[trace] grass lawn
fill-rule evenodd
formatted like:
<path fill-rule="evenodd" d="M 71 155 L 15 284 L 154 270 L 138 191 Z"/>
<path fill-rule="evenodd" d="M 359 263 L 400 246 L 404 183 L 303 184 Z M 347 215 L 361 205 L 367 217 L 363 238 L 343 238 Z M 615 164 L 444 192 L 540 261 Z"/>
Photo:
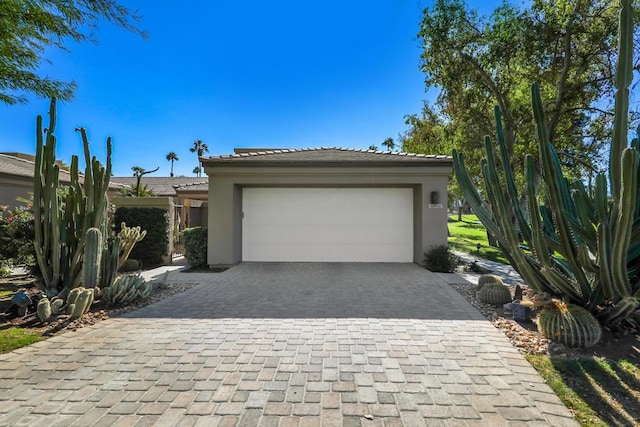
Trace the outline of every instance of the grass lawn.
<path fill-rule="evenodd" d="M 36 342 L 43 340 L 43 338 L 40 333 L 29 331 L 31 330 L 15 327 L 11 327 L 9 328 L 0 330 L 0 354 L 6 353 L 22 347 L 24 347 Z"/>
<path fill-rule="evenodd" d="M 462 215 L 462 221 L 458 221 L 458 215 L 451 215 L 448 220 L 449 237 L 448 241 L 450 248 L 471 254 L 477 255 L 483 258 L 507 264 L 508 263 L 498 248 L 489 246 L 485 227 L 479 222 L 476 215 Z M 478 243 L 482 245 L 478 253 L 477 247 Z"/>
<path fill-rule="evenodd" d="M 583 426 L 637 425 L 640 421 L 640 369 L 636 363 L 625 360 L 613 361 L 598 357 L 593 357 L 578 359 L 560 359 L 537 355 L 526 355 L 527 359 L 538 371 L 562 401 L 575 415 L 576 420 Z"/>

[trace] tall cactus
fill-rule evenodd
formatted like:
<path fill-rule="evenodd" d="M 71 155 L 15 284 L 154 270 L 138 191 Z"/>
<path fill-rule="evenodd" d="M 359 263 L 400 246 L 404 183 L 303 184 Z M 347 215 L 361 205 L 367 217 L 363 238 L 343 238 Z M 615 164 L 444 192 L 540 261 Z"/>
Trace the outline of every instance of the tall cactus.
<path fill-rule="evenodd" d="M 606 174 L 598 174 L 593 193 L 589 193 L 581 182 L 570 183 L 565 177 L 555 148 L 548 138 L 540 90 L 537 84 L 532 85 L 532 104 L 536 126 L 542 187 L 545 191 L 546 205 L 539 206 L 538 188 L 534 158 L 530 155 L 525 158 L 525 185 L 526 211 L 520 204 L 502 132 L 500 112 L 496 107 L 496 137 L 500 159 L 499 168 L 491 140 L 485 140 L 486 159 L 481 163 L 486 196 L 491 208 L 485 206 L 466 169 L 462 153 L 453 152 L 455 175 L 465 196 L 484 225 L 496 238 L 509 261 L 536 293 L 545 292 L 585 308 L 598 315 L 603 322 L 616 322 L 632 314 L 640 304 L 640 287 L 637 280 L 631 281 L 630 276 L 640 275 L 640 201 L 638 197 L 639 141 L 635 139 L 631 147 L 627 147 L 629 85 L 631 84 L 633 40 L 632 0 L 621 0 L 619 54 L 615 82 L 616 88 L 614 126 L 609 163 L 610 200 Z"/>
<path fill-rule="evenodd" d="M 83 265 L 83 276 L 82 283 L 85 288 L 93 288 L 99 285 L 99 277 L 101 266 L 101 261 L 103 249 L 102 234 L 100 230 L 96 228 L 90 228 L 85 235 L 85 239 Z"/>
<path fill-rule="evenodd" d="M 81 135 L 84 151 L 85 168 L 84 175 L 80 176 L 77 156 L 72 156 L 70 172 L 70 183 L 66 184 L 66 191 L 60 192 L 59 167 L 56 163 L 55 151 L 56 101 L 54 97 L 50 104 L 48 129 L 43 129 L 42 116 L 37 116 L 36 155 L 34 175 L 34 200 L 33 204 L 35 233 L 34 243 L 37 261 L 42 274 L 45 288 L 50 289 L 75 288 L 81 279 L 82 259 L 85 235 L 91 227 L 102 229 L 106 218 L 106 211 L 108 203 L 107 194 L 111 172 L 111 139 L 107 138 L 107 149 L 106 168 L 94 157 L 90 156 L 88 139 L 85 128 L 76 129 Z"/>

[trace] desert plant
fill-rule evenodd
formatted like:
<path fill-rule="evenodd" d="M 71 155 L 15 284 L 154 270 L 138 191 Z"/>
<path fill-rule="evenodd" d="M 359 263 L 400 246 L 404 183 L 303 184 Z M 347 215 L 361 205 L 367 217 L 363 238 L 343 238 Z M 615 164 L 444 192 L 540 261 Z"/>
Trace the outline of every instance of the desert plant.
<path fill-rule="evenodd" d="M 585 309 L 579 306 L 566 304 L 558 300 L 553 300 L 543 307 L 537 316 L 538 328 L 544 336 L 554 341 L 573 347 L 589 347 L 595 344 L 600 340 L 602 332 L 600 325 L 596 319 Z"/>
<path fill-rule="evenodd" d="M 120 240 L 120 254 L 118 262 L 118 268 L 121 268 L 128 258 L 136 243 L 141 241 L 145 237 L 147 233 L 145 230 L 141 230 L 141 226 L 133 227 L 127 227 L 126 222 L 122 221 L 118 237 Z"/>
<path fill-rule="evenodd" d="M 138 260 L 132 259 L 127 259 L 123 264 L 121 268 L 120 267 L 120 271 L 127 272 L 131 272 L 135 271 L 140 270 L 140 263 Z"/>
<path fill-rule="evenodd" d="M 501 305 L 512 301 L 513 299 L 509 287 L 501 283 L 497 282 L 486 282 L 483 286 L 478 293 L 478 297 L 480 300 L 482 302 L 493 305 Z"/>
<path fill-rule="evenodd" d="M 525 158 L 525 204 L 521 203 L 514 179 L 501 125 L 500 111 L 496 108 L 496 136 L 498 147 L 497 160 L 490 138 L 485 141 L 486 158 L 482 164 L 484 195 L 491 206 L 487 208 L 466 169 L 462 153 L 453 152 L 455 175 L 467 199 L 486 228 L 497 240 L 504 254 L 535 293 L 546 293 L 597 314 L 603 322 L 615 323 L 629 316 L 640 305 L 640 287 L 636 267 L 640 260 L 640 212 L 638 194 L 639 140 L 635 139 L 627 148 L 629 86 L 632 79 L 633 21 L 631 0 L 621 0 L 619 54 L 615 81 L 616 93 L 613 136 L 609 161 L 609 188 L 604 172 L 597 176 L 593 193 L 589 192 L 580 180 L 570 184 L 563 173 L 556 150 L 548 138 L 538 84 L 532 85 L 532 103 L 536 125 L 541 171 L 538 178 L 533 157 L 529 155 Z M 538 205 L 541 187 L 544 191 L 545 205 Z"/>
<path fill-rule="evenodd" d="M 151 283 L 145 281 L 145 279 L 139 274 L 132 275 L 130 274 L 117 277 L 111 286 L 103 290 L 102 297 L 108 304 L 118 305 L 131 303 L 137 300 L 149 298 L 152 288 Z"/>
<path fill-rule="evenodd" d="M 425 254 L 425 258 L 424 262 L 427 269 L 433 272 L 446 272 L 444 273 L 453 272 L 460 264 L 460 259 L 450 251 L 447 245 L 436 245 L 431 247 Z"/>
<path fill-rule="evenodd" d="M 85 170 L 81 180 L 78 165 L 78 156 L 72 156 L 70 172 L 70 184 L 60 192 L 59 167 L 56 163 L 55 149 L 56 145 L 55 129 L 56 125 L 56 98 L 51 100 L 49 114 L 49 125 L 45 132 L 42 122 L 42 116 L 37 116 L 36 153 L 34 179 L 33 211 L 35 232 L 34 243 L 36 258 L 44 284 L 45 289 L 71 289 L 80 284 L 84 242 L 86 231 L 93 226 L 103 230 L 106 226 L 107 191 L 111 174 L 111 139 L 107 139 L 106 169 L 95 157 L 90 156 L 88 139 L 85 128 L 79 128 L 84 148 Z"/>
<path fill-rule="evenodd" d="M 100 285 L 99 280 L 99 276 L 101 265 L 101 261 L 103 249 L 102 234 L 100 230 L 96 228 L 90 228 L 87 232 L 85 236 L 83 267 L 83 276 L 82 283 L 85 288 L 93 288 Z"/>
<path fill-rule="evenodd" d="M 164 255 L 168 255 L 169 237 L 169 216 L 167 211 L 159 208 L 139 208 L 119 207 L 115 213 L 115 223 L 120 224 L 125 223 L 133 229 L 137 229 L 137 227 L 143 227 L 146 232 L 144 239 L 135 244 L 135 245 L 128 255 L 138 260 L 146 268 L 162 264 Z M 127 245 L 123 242 L 123 250 Z"/>
<path fill-rule="evenodd" d="M 208 235 L 206 227 L 192 227 L 184 230 L 183 233 L 185 249 L 185 257 L 189 265 L 193 267 L 199 267 L 207 265 L 207 241 Z"/>
<path fill-rule="evenodd" d="M 478 279 L 477 290 L 479 290 L 485 285 L 489 283 L 493 283 L 504 284 L 502 279 L 498 276 L 491 274 L 484 274 Z"/>
<path fill-rule="evenodd" d="M 100 281 L 100 287 L 102 288 L 110 286 L 116 278 L 118 269 L 120 250 L 120 244 L 121 240 L 119 236 L 116 236 L 111 239 L 103 249 L 101 266 Z"/>
<path fill-rule="evenodd" d="M 88 311 L 94 300 L 94 289 L 90 288 L 78 287 L 70 291 L 66 301 L 66 311 L 72 320 L 78 318 Z"/>

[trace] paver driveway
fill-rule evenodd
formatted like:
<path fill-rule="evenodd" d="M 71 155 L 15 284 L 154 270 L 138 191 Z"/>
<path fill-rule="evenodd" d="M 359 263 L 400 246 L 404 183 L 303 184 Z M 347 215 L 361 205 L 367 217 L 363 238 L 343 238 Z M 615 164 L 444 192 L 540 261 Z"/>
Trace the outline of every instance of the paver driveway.
<path fill-rule="evenodd" d="M 169 281 L 201 281 L 201 285 L 154 305 L 92 327 L 68 333 L 0 357 L 0 425 L 226 425 L 305 426 L 324 425 L 364 426 L 401 425 L 576 425 L 568 411 L 507 339 L 446 284 L 446 280 L 460 280 L 451 275 L 436 275 L 412 264 L 330 264 L 296 263 L 286 264 L 244 263 L 220 274 L 171 273 Z"/>

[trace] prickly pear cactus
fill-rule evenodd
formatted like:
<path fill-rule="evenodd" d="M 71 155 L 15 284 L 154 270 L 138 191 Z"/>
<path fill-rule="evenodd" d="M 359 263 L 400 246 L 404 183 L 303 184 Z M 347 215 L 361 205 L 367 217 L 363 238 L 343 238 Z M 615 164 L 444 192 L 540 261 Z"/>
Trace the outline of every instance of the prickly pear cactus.
<path fill-rule="evenodd" d="M 547 338 L 570 347 L 589 347 L 595 344 L 600 340 L 602 332 L 600 325 L 594 316 L 585 309 L 579 306 L 566 304 L 558 300 L 553 300 L 550 304 L 543 307 L 537 317 L 539 331 Z"/>
<path fill-rule="evenodd" d="M 509 287 L 501 283 L 495 282 L 489 282 L 482 287 L 478 293 L 478 297 L 482 302 L 494 305 L 501 305 L 512 301 L 512 296 Z"/>
<path fill-rule="evenodd" d="M 478 281 L 477 290 L 481 290 L 483 286 L 488 283 L 494 283 L 503 284 L 503 283 L 502 279 L 498 276 L 490 274 L 485 274 L 480 277 Z"/>

